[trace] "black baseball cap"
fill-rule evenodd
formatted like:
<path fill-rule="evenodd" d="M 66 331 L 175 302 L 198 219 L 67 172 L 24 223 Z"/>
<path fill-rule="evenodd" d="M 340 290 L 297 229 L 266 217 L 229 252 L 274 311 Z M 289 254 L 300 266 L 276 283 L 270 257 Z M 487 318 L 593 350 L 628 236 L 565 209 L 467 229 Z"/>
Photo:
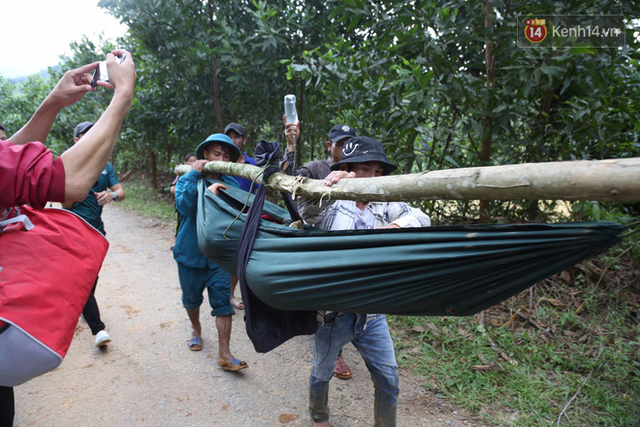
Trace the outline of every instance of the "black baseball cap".
<path fill-rule="evenodd" d="M 225 127 L 224 132 L 225 135 L 228 134 L 228 131 L 233 130 L 240 135 L 244 137 L 245 135 L 245 131 L 243 127 L 240 124 L 236 123 L 230 123 Z"/>
<path fill-rule="evenodd" d="M 94 123 L 87 121 L 86 121 L 79 124 L 75 127 L 74 133 L 74 137 L 77 138 L 82 134 L 86 133 L 94 124 Z"/>
<path fill-rule="evenodd" d="M 345 142 L 342 151 L 342 157 L 340 161 L 335 163 L 331 166 L 331 170 L 339 170 L 341 164 L 354 163 L 362 163 L 374 161 L 383 163 L 383 175 L 388 175 L 397 169 L 397 166 L 390 161 L 387 157 L 383 146 L 380 142 L 372 138 L 364 136 L 354 137 Z"/>
<path fill-rule="evenodd" d="M 331 129 L 328 134 L 328 140 L 334 143 L 346 138 L 356 137 L 356 131 L 351 127 L 347 125 L 343 124 L 338 124 Z"/>

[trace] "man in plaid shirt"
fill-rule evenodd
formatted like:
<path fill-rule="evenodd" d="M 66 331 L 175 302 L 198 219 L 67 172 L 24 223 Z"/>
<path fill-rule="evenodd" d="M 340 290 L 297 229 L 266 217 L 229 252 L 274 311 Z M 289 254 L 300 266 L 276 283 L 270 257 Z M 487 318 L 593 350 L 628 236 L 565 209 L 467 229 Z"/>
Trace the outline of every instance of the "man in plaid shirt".
<path fill-rule="evenodd" d="M 333 372 L 333 363 L 341 348 L 349 342 L 353 344 L 364 359 L 374 381 L 375 395 L 374 414 L 376 426 L 395 426 L 399 388 L 399 380 L 393 344 L 385 316 L 380 314 L 325 312 L 320 314 L 320 324 L 314 338 L 315 345 L 313 366 L 310 377 L 310 389 L 309 410 L 315 426 L 329 427 L 328 389 Z M 381 228 L 422 227 L 430 226 L 430 218 L 421 211 L 401 202 L 369 202 L 338 200 L 322 201 L 305 199 L 299 206 L 300 214 L 306 223 L 327 230 L 355 230 Z M 353 137 L 345 143 L 342 152 L 342 158 L 331 166 L 332 172 L 324 180 L 329 186 L 341 179 L 375 177 L 390 174 L 398 167 L 389 161 L 380 142 L 369 137 Z"/>

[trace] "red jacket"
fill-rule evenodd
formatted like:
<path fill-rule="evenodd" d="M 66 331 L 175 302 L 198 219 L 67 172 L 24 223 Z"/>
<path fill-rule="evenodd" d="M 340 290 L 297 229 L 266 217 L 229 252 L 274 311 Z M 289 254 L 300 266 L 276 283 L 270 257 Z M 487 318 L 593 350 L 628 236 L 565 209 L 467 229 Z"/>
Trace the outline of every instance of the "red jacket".
<path fill-rule="evenodd" d="M 39 209 L 44 208 L 47 201 L 63 202 L 65 189 L 65 172 L 61 158 L 54 159 L 52 153 L 41 142 L 32 142 L 22 145 L 15 145 L 8 141 L 0 141 L 0 209 L 19 205 L 28 204 Z"/>

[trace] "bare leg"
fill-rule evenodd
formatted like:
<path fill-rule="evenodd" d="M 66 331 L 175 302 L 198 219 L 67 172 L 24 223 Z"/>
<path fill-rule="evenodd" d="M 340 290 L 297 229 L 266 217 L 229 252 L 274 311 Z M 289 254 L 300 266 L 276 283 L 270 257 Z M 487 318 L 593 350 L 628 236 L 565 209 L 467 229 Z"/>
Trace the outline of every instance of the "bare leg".
<path fill-rule="evenodd" d="M 235 276 L 231 276 L 231 286 L 230 299 L 231 303 L 234 308 L 239 310 L 243 310 L 244 308 L 243 302 L 241 297 L 235 297 L 235 291 L 238 284 L 238 278 Z"/>
<path fill-rule="evenodd" d="M 235 297 L 235 292 L 238 282 L 238 278 L 235 276 L 231 276 L 231 291 L 230 296 L 231 294 L 231 299 L 234 299 Z"/>
<path fill-rule="evenodd" d="M 232 327 L 232 318 L 230 314 L 225 316 L 216 316 L 216 326 L 218 334 L 218 341 L 219 345 L 218 352 L 218 362 L 227 363 L 234 358 L 230 351 L 230 339 Z"/>
<path fill-rule="evenodd" d="M 226 371 L 236 371 L 248 368 L 248 364 L 244 361 L 235 359 L 230 350 L 230 340 L 232 325 L 232 318 L 230 314 L 225 316 L 216 316 L 216 325 L 218 333 L 218 339 L 219 345 L 217 363 Z"/>
<path fill-rule="evenodd" d="M 199 318 L 199 308 L 197 308 L 193 310 L 186 310 L 192 327 L 192 332 L 191 336 L 194 337 L 201 337 L 201 326 Z"/>
<path fill-rule="evenodd" d="M 201 326 L 199 318 L 199 308 L 192 310 L 186 310 L 188 314 L 192 327 L 191 338 L 188 342 L 189 349 L 192 351 L 200 351 L 203 347 L 201 337 Z"/>

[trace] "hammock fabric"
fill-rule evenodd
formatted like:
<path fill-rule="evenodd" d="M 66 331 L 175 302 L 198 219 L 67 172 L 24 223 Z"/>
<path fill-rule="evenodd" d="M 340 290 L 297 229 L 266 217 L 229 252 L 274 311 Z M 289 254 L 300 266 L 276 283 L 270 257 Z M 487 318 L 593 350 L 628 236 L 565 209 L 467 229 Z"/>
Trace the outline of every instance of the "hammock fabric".
<path fill-rule="evenodd" d="M 252 248 L 244 272 L 237 272 L 237 250 L 244 223 L 247 219 L 245 204 L 254 206 L 254 196 L 236 188 L 230 188 L 216 196 L 203 185 L 200 189 L 198 216 L 199 245 L 204 254 L 234 275 L 243 274 L 249 291 L 266 306 L 283 311 L 297 311 L 306 319 L 317 310 L 405 315 L 440 316 L 466 316 L 482 311 L 526 289 L 539 281 L 601 252 L 620 241 L 620 234 L 626 228 L 614 222 L 587 222 L 554 224 L 476 225 L 440 226 L 424 228 L 344 231 L 301 230 L 284 225 L 291 220 L 288 211 L 266 201 L 262 211 L 277 222 L 259 218 Z M 310 321 L 303 333 L 312 333 Z"/>

